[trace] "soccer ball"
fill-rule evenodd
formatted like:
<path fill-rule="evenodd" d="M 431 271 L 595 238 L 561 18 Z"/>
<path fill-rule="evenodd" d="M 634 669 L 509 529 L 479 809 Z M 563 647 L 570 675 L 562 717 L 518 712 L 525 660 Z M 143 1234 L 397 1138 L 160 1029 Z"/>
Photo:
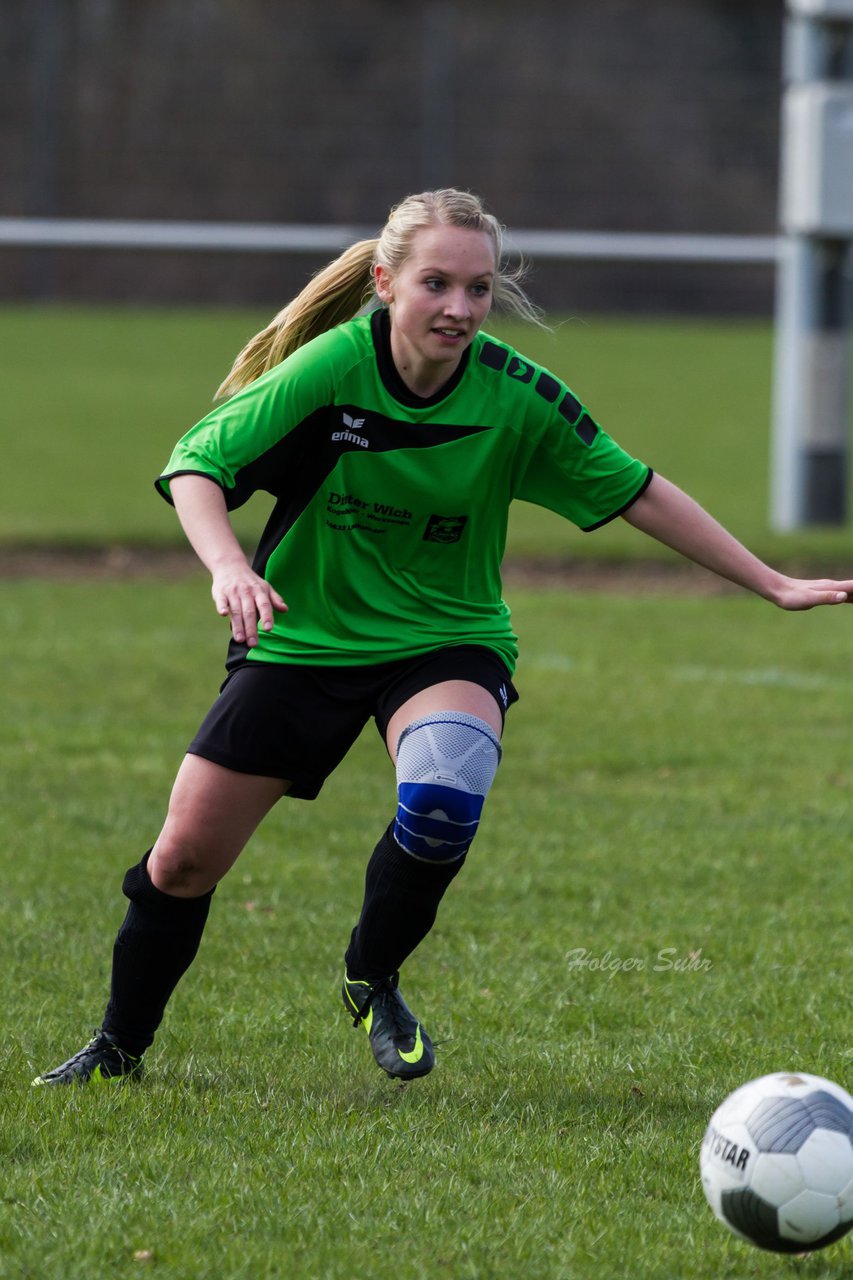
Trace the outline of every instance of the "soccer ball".
<path fill-rule="evenodd" d="M 701 1148 L 700 1163 L 703 1190 L 715 1214 L 735 1234 L 761 1248 L 786 1253 L 799 1253 L 819 1249 L 843 1237 L 853 1226 L 853 1098 L 841 1087 L 821 1077 L 802 1073 L 776 1073 L 753 1080 L 729 1095 L 712 1116 Z"/>

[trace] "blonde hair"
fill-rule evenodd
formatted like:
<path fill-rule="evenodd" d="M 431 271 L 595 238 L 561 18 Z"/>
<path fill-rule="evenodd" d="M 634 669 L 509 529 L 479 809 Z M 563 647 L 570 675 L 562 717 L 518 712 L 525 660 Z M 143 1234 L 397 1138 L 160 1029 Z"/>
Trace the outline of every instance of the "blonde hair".
<path fill-rule="evenodd" d="M 411 252 L 414 235 L 422 228 L 438 224 L 486 232 L 493 242 L 496 266 L 493 295 L 496 305 L 522 319 L 542 326 L 542 314 L 528 297 L 521 283 L 527 270 L 524 262 L 511 271 L 504 260 L 503 228 L 496 218 L 485 210 L 481 200 L 470 192 L 450 188 L 411 195 L 392 208 L 379 238 L 358 241 L 312 277 L 307 286 L 246 344 L 238 355 L 229 374 L 215 393 L 218 400 L 233 395 L 313 338 L 358 314 L 370 300 L 374 289 L 374 267 L 380 263 L 394 276 L 402 267 Z"/>

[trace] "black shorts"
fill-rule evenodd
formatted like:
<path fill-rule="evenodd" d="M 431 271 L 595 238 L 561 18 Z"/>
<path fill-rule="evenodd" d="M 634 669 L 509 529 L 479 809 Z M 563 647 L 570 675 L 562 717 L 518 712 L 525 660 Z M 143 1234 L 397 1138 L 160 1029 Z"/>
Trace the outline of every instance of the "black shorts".
<path fill-rule="evenodd" d="M 411 696 L 444 680 L 465 680 L 479 685 L 492 694 L 503 713 L 519 698 L 506 667 L 496 653 L 482 646 L 467 645 L 444 648 L 413 658 L 367 666 L 327 667 L 247 661 L 230 673 L 187 751 L 239 772 L 291 780 L 288 796 L 313 800 L 372 716 L 383 741 L 390 718 Z"/>

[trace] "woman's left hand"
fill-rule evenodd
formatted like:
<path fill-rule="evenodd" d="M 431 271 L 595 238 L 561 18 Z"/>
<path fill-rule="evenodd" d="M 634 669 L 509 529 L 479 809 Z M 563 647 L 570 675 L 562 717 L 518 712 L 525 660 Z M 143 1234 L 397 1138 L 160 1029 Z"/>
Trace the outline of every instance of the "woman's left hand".
<path fill-rule="evenodd" d="M 853 603 L 853 580 L 837 581 L 827 579 L 805 580 L 779 575 L 779 581 L 769 598 L 781 608 L 791 611 L 804 611 L 820 605 L 831 605 L 847 603 Z"/>

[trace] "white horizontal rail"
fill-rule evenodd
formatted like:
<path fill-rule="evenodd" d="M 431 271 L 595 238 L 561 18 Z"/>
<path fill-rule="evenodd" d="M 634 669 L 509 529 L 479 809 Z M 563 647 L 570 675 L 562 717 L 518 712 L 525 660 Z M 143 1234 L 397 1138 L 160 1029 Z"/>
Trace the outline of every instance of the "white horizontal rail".
<path fill-rule="evenodd" d="M 774 264 L 781 254 L 781 241 L 778 237 L 751 235 L 714 235 L 674 233 L 560 232 L 528 230 L 508 233 L 507 246 L 512 251 L 537 258 L 595 259 L 602 260 L 726 262 L 735 263 Z"/>
<path fill-rule="evenodd" d="M 0 246 L 11 247 L 263 252 L 335 253 L 358 240 L 376 235 L 375 227 L 311 224 L 277 224 L 0 217 Z M 506 236 L 507 252 L 537 258 L 774 264 L 780 255 L 781 239 L 775 236 L 515 230 Z"/>
<path fill-rule="evenodd" d="M 40 247 L 64 247 L 215 251 L 298 252 L 329 251 L 345 247 L 356 240 L 377 234 L 372 230 L 357 227 L 290 224 L 285 225 L 201 222 L 60 219 L 46 218 L 0 218 L 0 245 Z"/>

